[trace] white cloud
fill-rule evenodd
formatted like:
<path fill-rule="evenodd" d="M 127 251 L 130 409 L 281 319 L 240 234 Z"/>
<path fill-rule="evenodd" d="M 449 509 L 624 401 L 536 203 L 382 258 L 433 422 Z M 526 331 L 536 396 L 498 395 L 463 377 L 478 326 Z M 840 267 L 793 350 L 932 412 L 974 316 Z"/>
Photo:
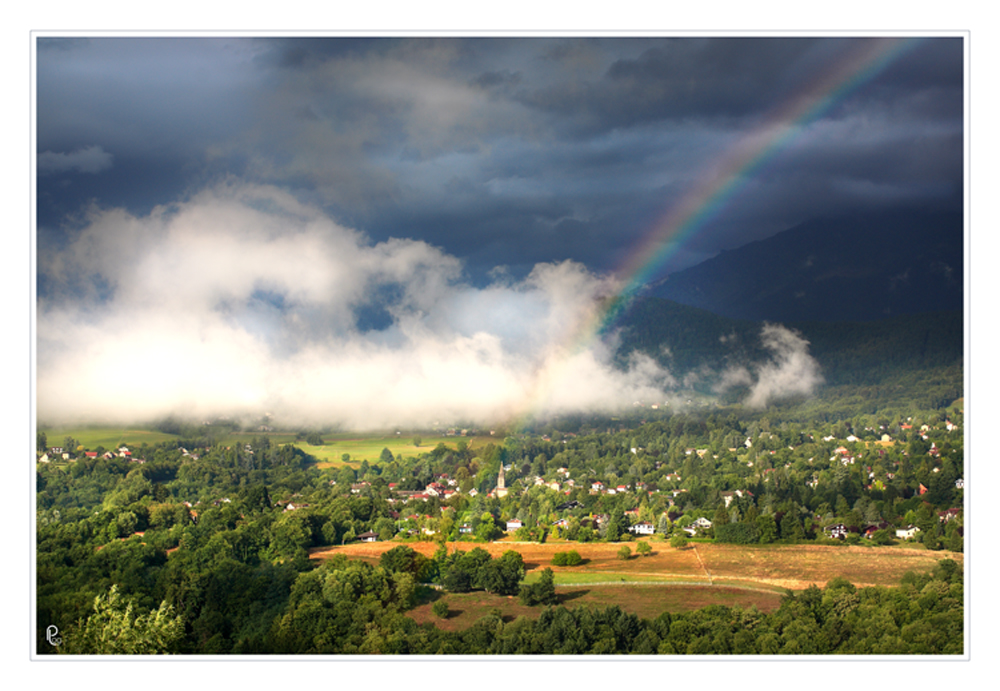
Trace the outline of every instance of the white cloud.
<path fill-rule="evenodd" d="M 44 175 L 72 171 L 94 174 L 111 168 L 113 164 L 113 157 L 100 146 L 94 145 L 68 153 L 45 151 L 37 156 L 37 167 L 38 173 Z"/>
<path fill-rule="evenodd" d="M 615 410 L 636 402 L 666 401 L 677 388 L 719 376 L 718 392 L 739 385 L 751 387 L 745 403 L 756 408 L 788 395 L 809 394 L 823 381 L 804 339 L 781 326 L 765 325 L 761 337 L 773 356 L 767 363 L 727 369 L 717 376 L 705 367 L 679 381 L 653 358 L 634 352 L 623 367 L 613 365 L 616 340 L 593 338 L 603 299 L 615 294 L 618 284 L 571 261 L 536 265 L 524 280 L 514 281 L 502 273 L 486 288 L 463 283 L 461 261 L 422 241 L 395 238 L 374 245 L 363 233 L 341 226 L 319 210 L 276 188 L 229 181 L 140 217 L 118 209 L 89 209 L 85 226 L 62 251 L 48 252 L 37 261 L 47 287 L 37 309 L 38 365 L 37 398 L 40 421 L 137 421 L 165 416 L 259 415 L 266 411 L 292 423 L 337 424 L 359 430 L 446 420 L 485 423 L 533 414 Z M 377 330 L 362 317 L 371 312 L 381 315 Z"/>
<path fill-rule="evenodd" d="M 763 408 L 773 400 L 795 396 L 810 396 L 823 381 L 818 364 L 808 353 L 808 342 L 797 333 L 783 326 L 774 324 L 764 324 L 761 335 L 764 346 L 774 354 L 771 360 L 757 367 L 756 379 L 745 402 L 749 407 Z"/>
<path fill-rule="evenodd" d="M 538 265 L 523 282 L 499 281 L 483 289 L 461 283 L 461 262 L 426 243 L 399 238 L 372 245 L 362 233 L 344 227 L 278 189 L 229 182 L 139 218 L 119 210 L 90 210 L 87 224 L 64 251 L 40 258 L 40 269 L 52 289 L 38 307 L 38 413 L 41 420 L 135 420 L 170 414 L 190 416 L 271 412 L 292 421 L 341 424 L 358 429 L 459 419 L 485 422 L 512 415 L 588 409 L 609 410 L 639 398 L 661 398 L 673 379 L 652 360 L 636 356 L 624 372 L 611 366 L 611 349 L 600 342 L 576 344 L 582 325 L 596 316 L 599 299 L 613 291 L 613 283 L 572 262 Z M 383 331 L 365 331 L 357 326 L 358 311 L 370 307 L 378 295 L 392 323 Z"/>

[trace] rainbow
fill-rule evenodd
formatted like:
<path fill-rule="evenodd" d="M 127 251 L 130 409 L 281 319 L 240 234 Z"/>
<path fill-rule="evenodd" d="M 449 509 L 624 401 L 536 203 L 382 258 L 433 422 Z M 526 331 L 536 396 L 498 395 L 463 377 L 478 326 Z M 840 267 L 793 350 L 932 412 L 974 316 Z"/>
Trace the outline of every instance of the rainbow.
<path fill-rule="evenodd" d="M 569 357 L 591 346 L 595 340 L 608 331 L 627 309 L 635 296 L 666 262 L 706 223 L 717 216 L 758 171 L 804 132 L 806 127 L 847 96 L 868 82 L 901 56 L 916 47 L 923 39 L 912 37 L 888 37 L 857 40 L 851 51 L 793 96 L 772 111 L 754 128 L 695 177 L 699 181 L 677 202 L 669 207 L 640 242 L 635 245 L 615 274 L 620 278 L 620 288 L 589 315 L 569 334 L 561 351 Z M 551 375 L 543 382 L 536 382 L 521 413 L 513 417 L 515 429 L 534 413 L 556 383 Z"/>

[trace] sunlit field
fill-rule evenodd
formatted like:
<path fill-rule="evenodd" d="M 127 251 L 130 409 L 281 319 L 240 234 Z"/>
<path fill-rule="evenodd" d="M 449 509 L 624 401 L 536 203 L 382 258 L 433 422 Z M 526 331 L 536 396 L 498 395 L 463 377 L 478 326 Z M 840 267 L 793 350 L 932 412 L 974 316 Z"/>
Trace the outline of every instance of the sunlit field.
<path fill-rule="evenodd" d="M 525 583 L 535 582 L 544 568 L 553 568 L 559 604 L 569 607 L 606 607 L 615 605 L 644 619 L 652 619 L 665 612 L 686 612 L 712 605 L 775 611 L 787 589 L 799 591 L 813 584 L 821 587 L 834 578 L 843 577 L 860 587 L 873 585 L 896 586 L 907 571 L 926 572 L 942 557 L 962 562 L 963 555 L 906 548 L 883 548 L 798 545 L 749 547 L 732 545 L 693 544 L 683 549 L 672 549 L 667 543 L 654 540 L 652 554 L 643 558 L 635 555 L 635 543 L 548 544 L 500 542 L 488 543 L 448 543 L 449 551 L 482 547 L 496 557 L 511 548 L 522 554 L 527 571 Z M 517 597 L 494 595 L 479 591 L 460 594 L 428 589 L 409 615 L 419 623 L 429 622 L 444 630 L 463 630 L 493 610 L 499 610 L 504 619 L 509 621 L 519 616 L 537 617 L 541 609 L 522 605 Z M 312 559 L 323 559 L 339 553 L 375 564 L 382 553 L 400 544 L 392 541 L 314 549 Z M 570 549 L 578 551 L 585 562 L 575 567 L 551 566 L 552 554 Z M 410 547 L 430 558 L 437 544 L 426 542 L 408 543 Z M 444 619 L 432 613 L 432 605 L 441 599 L 448 607 L 448 616 Z M 634 554 L 628 561 L 617 558 L 622 544 L 629 544 Z"/>
<path fill-rule="evenodd" d="M 460 441 L 464 441 L 472 448 L 479 448 L 491 442 L 502 443 L 502 439 L 487 437 L 425 436 L 411 433 L 397 435 L 393 434 L 377 435 L 341 434 L 323 435 L 324 446 L 316 446 L 299 441 L 294 444 L 318 460 L 320 468 L 342 465 L 343 454 L 349 454 L 352 463 L 365 460 L 371 463 L 379 461 L 383 449 L 388 448 L 394 457 L 415 457 L 431 451 L 441 442 L 454 451 Z M 416 436 L 420 439 L 419 447 L 414 443 Z"/>
<path fill-rule="evenodd" d="M 683 549 L 670 548 L 669 543 L 653 540 L 651 556 L 635 556 L 636 543 L 566 543 L 550 544 L 498 542 L 480 544 L 471 542 L 448 543 L 449 552 L 459 548 L 465 552 L 479 546 L 497 557 L 510 548 L 522 554 L 527 571 L 525 583 L 532 583 L 544 568 L 553 568 L 556 586 L 626 583 L 664 583 L 740 586 L 776 590 L 802 590 L 813 584 L 820 586 L 837 577 L 846 578 L 857 586 L 897 586 L 905 572 L 930 572 L 940 559 L 947 558 L 963 563 L 963 554 L 897 547 L 798 545 L 751 546 L 718 544 L 691 544 Z M 339 552 L 375 563 L 382 553 L 402 543 L 392 541 L 320 548 L 311 551 L 311 558 L 323 560 Z M 552 554 L 575 549 L 585 561 L 574 567 L 551 566 Z M 436 543 L 414 542 L 407 545 L 428 557 L 433 555 Z M 633 555 L 627 560 L 618 559 L 621 544 L 630 545 Z"/>

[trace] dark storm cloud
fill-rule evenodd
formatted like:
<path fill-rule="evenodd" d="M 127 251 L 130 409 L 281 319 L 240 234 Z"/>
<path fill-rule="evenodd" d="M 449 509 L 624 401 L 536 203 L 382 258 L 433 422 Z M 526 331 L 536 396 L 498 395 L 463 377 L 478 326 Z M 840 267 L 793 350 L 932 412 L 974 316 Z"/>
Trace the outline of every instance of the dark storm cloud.
<path fill-rule="evenodd" d="M 747 130 L 852 52 L 864 38 L 384 38 L 344 38 L 224 38 L 42 39 L 38 52 L 38 132 L 40 173 L 39 218 L 49 227 L 93 200 L 142 213 L 184 197 L 225 176 L 280 185 L 376 239 L 419 237 L 466 260 L 468 272 L 483 278 L 497 264 L 529 266 L 547 258 L 570 258 L 605 271 Z M 692 239 L 685 262 L 765 236 L 835 207 L 865 208 L 898 203 L 951 204 L 962 195 L 962 41 L 930 38 L 809 125 Z M 107 153 L 111 168 L 79 158 L 83 151 Z"/>
<path fill-rule="evenodd" d="M 524 93 L 519 97 L 526 103 L 537 108 L 579 118 L 591 130 L 606 130 L 617 127 L 628 127 L 644 122 L 693 118 L 737 118 L 755 113 L 770 103 L 783 85 L 787 68 L 808 53 L 816 44 L 808 39 L 724 39 L 678 38 L 665 41 L 644 51 L 636 58 L 619 59 L 612 62 L 600 79 L 592 83 L 559 84 L 547 89 Z"/>
<path fill-rule="evenodd" d="M 54 417 L 86 416 L 97 406 L 112 418 L 180 411 L 201 413 L 268 408 L 301 419 L 323 413 L 358 427 L 460 416 L 486 421 L 533 405 L 549 411 L 609 408 L 639 400 L 669 401 L 682 377 L 640 358 L 623 371 L 612 366 L 613 343 L 593 338 L 581 348 L 566 342 L 625 278 L 615 274 L 639 244 L 690 191 L 715 180 L 717 163 L 812 82 L 852 55 L 860 39 L 558 38 L 165 38 L 40 40 L 37 51 L 38 389 L 39 408 Z M 660 270 L 660 275 L 819 216 L 893 207 L 931 208 L 962 203 L 963 151 L 961 42 L 930 39 L 798 129 L 727 196 Z M 810 391 L 817 381 L 805 345 L 779 331 L 761 334 L 776 359 L 738 375 L 757 384 L 754 404 L 765 404 L 797 382 Z M 144 370 L 150 393 L 141 410 L 119 408 L 114 389 L 95 399 L 102 382 L 126 380 Z"/>

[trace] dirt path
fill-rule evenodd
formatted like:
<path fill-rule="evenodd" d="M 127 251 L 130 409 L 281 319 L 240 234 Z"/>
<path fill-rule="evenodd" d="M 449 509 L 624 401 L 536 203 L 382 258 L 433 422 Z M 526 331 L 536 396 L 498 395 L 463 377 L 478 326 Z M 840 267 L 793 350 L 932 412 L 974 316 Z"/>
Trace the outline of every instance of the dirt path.
<path fill-rule="evenodd" d="M 711 573 L 707 568 L 704 563 L 699 553 L 698 554 L 697 546 L 694 546 L 693 550 L 695 554 L 698 558 L 699 563 L 704 571 L 708 580 L 709 585 L 713 584 L 712 583 L 712 577 Z"/>

